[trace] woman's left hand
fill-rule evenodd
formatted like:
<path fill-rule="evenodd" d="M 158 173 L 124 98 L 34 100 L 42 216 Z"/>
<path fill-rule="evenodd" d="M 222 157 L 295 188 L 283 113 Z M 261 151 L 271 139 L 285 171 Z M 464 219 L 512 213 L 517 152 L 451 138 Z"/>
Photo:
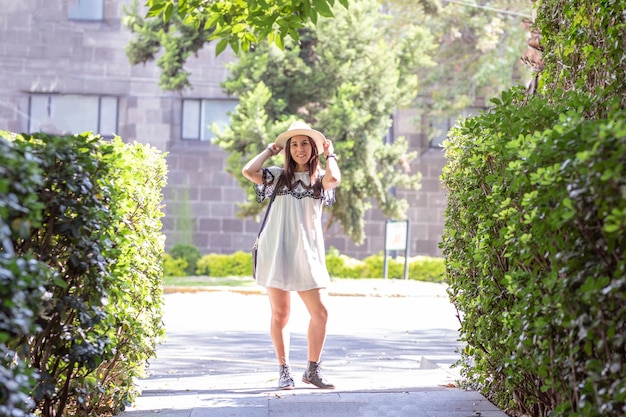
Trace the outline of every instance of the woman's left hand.
<path fill-rule="evenodd" d="M 323 145 L 324 151 L 324 156 L 326 157 L 331 154 L 334 153 L 334 147 L 331 140 L 327 139 L 326 139 Z"/>

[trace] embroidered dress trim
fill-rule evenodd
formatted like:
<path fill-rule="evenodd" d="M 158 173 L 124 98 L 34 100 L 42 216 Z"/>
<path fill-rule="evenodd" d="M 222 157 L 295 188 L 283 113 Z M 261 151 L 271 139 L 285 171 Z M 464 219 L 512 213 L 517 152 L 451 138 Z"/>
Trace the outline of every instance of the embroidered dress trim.
<path fill-rule="evenodd" d="M 329 207 L 335 203 L 335 194 L 334 190 L 323 190 L 321 185 L 322 175 L 318 180 L 317 186 L 310 186 L 300 179 L 297 179 L 292 190 L 285 186 L 277 192 L 277 196 L 286 195 L 290 195 L 298 199 L 311 198 L 319 200 L 323 200 L 324 206 Z M 255 185 L 256 199 L 259 203 L 271 196 L 274 189 L 276 180 L 282 169 L 277 174 L 274 169 L 263 168 L 263 185 Z"/>

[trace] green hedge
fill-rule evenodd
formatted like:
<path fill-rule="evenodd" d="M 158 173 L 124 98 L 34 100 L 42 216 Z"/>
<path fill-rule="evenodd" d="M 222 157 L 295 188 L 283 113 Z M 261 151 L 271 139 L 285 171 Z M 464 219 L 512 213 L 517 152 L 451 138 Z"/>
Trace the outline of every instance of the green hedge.
<path fill-rule="evenodd" d="M 165 253 L 163 259 L 163 272 L 164 276 L 169 277 L 179 277 L 188 276 L 187 271 L 188 262 L 182 258 L 174 258 L 170 253 Z"/>
<path fill-rule="evenodd" d="M 384 257 L 382 253 L 371 255 L 361 261 L 342 255 L 334 248 L 331 248 L 326 256 L 326 262 L 329 272 L 332 277 L 343 278 L 384 278 Z M 445 281 L 445 267 L 443 258 L 427 257 L 418 257 L 414 258 L 409 258 L 408 273 L 408 279 L 420 281 L 442 282 Z M 399 258 L 395 259 L 388 257 L 387 274 L 388 278 L 398 279 L 404 278 L 404 258 Z"/>
<path fill-rule="evenodd" d="M 166 167 L 164 157 L 150 147 L 123 144 L 118 138 L 110 143 L 90 134 L 72 136 L 22 135 L 0 132 L 0 292 L 3 300 L 0 312 L 0 415 L 105 415 L 119 412 L 137 395 L 133 379 L 142 373 L 147 359 L 154 355 L 156 344 L 163 332 L 161 312 L 162 305 L 161 262 L 164 241 L 160 221 L 161 190 L 165 183 Z"/>
<path fill-rule="evenodd" d="M 23 147 L 13 147 L 12 143 L 0 136 L 0 296 L 2 300 L 0 307 L 0 415 L 5 416 L 14 415 L 19 416 L 28 414 L 36 406 L 31 394 L 37 382 L 38 373 L 30 366 L 28 345 L 24 343 L 38 328 L 35 322 L 41 311 L 40 304 L 46 292 L 44 285 L 53 278 L 51 269 L 45 264 L 38 261 L 31 255 L 16 257 L 14 243 L 28 237 L 31 227 L 40 225 L 43 206 L 38 197 L 38 191 L 42 182 L 41 170 L 36 159 Z"/>
<path fill-rule="evenodd" d="M 252 270 L 252 262 L 251 253 L 242 251 L 238 251 L 230 255 L 222 254 L 211 254 L 201 257 L 197 264 L 196 274 L 217 277 L 244 276 L 251 276 Z"/>
<path fill-rule="evenodd" d="M 626 267 L 623 251 L 626 243 L 626 111 L 617 111 L 607 120 L 586 120 L 585 109 L 598 107 L 598 103 L 573 92 L 564 94 L 559 100 L 528 98 L 521 92 L 513 90 L 504 94 L 491 111 L 466 121 L 448 137 L 443 181 L 449 192 L 442 248 L 445 253 L 450 297 L 463 316 L 461 335 L 467 346 L 462 352 L 463 372 L 468 384 L 481 390 L 501 407 L 535 416 L 623 416 L 626 412 Z"/>
<path fill-rule="evenodd" d="M 326 258 L 326 263 L 331 277 L 340 278 L 383 278 L 383 272 L 384 258 L 382 254 L 373 255 L 361 261 L 342 255 L 334 248 L 330 248 Z M 251 276 L 252 266 L 252 261 L 250 252 L 239 251 L 232 254 L 211 254 L 202 256 L 198 262 L 195 274 L 214 277 Z M 445 278 L 445 267 L 443 258 L 420 257 L 409 260 L 408 278 L 413 280 L 437 282 L 443 282 Z M 175 257 L 170 253 L 165 257 L 166 276 L 182 276 L 183 269 L 175 263 L 185 261 L 180 257 Z M 388 259 L 388 278 L 404 278 L 404 259 Z"/>
<path fill-rule="evenodd" d="M 191 244 L 177 243 L 170 249 L 169 254 L 175 260 L 179 261 L 183 261 L 185 265 L 184 270 L 184 275 L 195 275 L 198 261 L 202 256 L 200 251 L 195 245 Z"/>

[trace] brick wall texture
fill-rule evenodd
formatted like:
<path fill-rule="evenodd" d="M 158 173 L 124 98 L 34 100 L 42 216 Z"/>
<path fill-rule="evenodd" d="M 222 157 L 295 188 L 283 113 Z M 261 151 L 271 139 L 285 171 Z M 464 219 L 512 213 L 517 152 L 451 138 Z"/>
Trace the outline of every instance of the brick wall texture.
<path fill-rule="evenodd" d="M 159 72 L 154 63 L 130 66 L 124 50 L 132 34 L 122 25 L 123 7 L 131 4 L 132 0 L 104 0 L 104 18 L 101 22 L 68 20 L 68 10 L 78 1 L 66 0 L 22 0 L 4 2 L 0 14 L 0 129 L 16 132 L 29 132 L 29 95 L 36 93 L 114 96 L 118 99 L 118 135 L 128 142 L 135 141 L 153 146 L 165 152 L 169 169 L 168 184 L 164 192 L 164 210 L 163 227 L 168 248 L 179 242 L 192 242 L 204 253 L 231 253 L 238 250 L 249 251 L 260 224 L 252 219 L 242 219 L 237 216 L 238 204 L 245 201 L 245 193 L 225 170 L 226 153 L 209 142 L 181 140 L 181 99 L 186 98 L 227 98 L 219 85 L 227 76 L 226 64 L 236 59 L 227 52 L 216 57 L 213 47 L 209 45 L 186 64 L 193 88 L 182 93 L 161 91 L 158 84 Z M 411 168 L 422 173 L 422 185 L 419 191 L 397 190 L 398 195 L 409 200 L 410 242 L 410 255 L 441 256 L 438 246 L 441 237 L 446 198 L 439 179 L 445 161 L 441 150 L 428 147 L 421 127 L 425 123 L 416 111 L 404 110 L 394 115 L 394 135 L 408 137 L 411 149 L 419 153 Z M 343 236 L 338 225 L 329 230 L 326 240 L 327 248 L 333 246 L 346 255 L 363 258 L 384 250 L 385 217 L 374 207 L 366 215 L 366 241 L 358 246 Z"/>

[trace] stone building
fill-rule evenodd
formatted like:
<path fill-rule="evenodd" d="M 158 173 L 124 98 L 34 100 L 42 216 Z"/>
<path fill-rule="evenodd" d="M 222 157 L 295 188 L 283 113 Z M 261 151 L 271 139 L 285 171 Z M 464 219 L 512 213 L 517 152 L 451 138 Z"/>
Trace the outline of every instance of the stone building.
<path fill-rule="evenodd" d="M 254 220 L 236 218 L 237 204 L 245 200 L 245 194 L 236 181 L 224 171 L 226 154 L 211 142 L 211 132 L 202 128 L 213 121 L 226 122 L 226 114 L 237 102 L 222 91 L 219 84 L 228 76 L 225 64 L 236 58 L 227 52 L 216 57 L 212 46 L 205 47 L 197 57 L 190 59 L 186 66 L 191 73 L 192 89 L 182 93 L 162 91 L 158 85 L 159 71 L 155 64 L 130 66 L 124 50 L 132 34 L 122 24 L 123 6 L 128 6 L 132 0 L 21 0 L 4 2 L 0 15 L 0 129 L 16 132 L 44 131 L 61 134 L 94 131 L 107 138 L 117 134 L 125 140 L 148 144 L 166 152 L 169 171 L 167 187 L 164 191 L 165 215 L 163 223 L 168 248 L 178 242 L 192 242 L 204 253 L 231 253 L 238 250 L 249 250 L 260 225 Z M 419 153 L 411 168 L 422 173 L 421 190 L 396 192 L 409 201 L 410 255 L 441 255 L 438 245 L 441 237 L 446 197 L 439 178 L 445 162 L 441 148 L 430 145 L 428 138 L 431 123 L 413 110 L 402 110 L 394 114 L 393 137 L 406 136 L 412 149 Z M 385 219 L 375 207 L 366 214 L 366 242 L 358 247 L 342 235 L 337 225 L 327 238 L 327 247 L 333 246 L 349 256 L 362 258 L 384 250 Z"/>

